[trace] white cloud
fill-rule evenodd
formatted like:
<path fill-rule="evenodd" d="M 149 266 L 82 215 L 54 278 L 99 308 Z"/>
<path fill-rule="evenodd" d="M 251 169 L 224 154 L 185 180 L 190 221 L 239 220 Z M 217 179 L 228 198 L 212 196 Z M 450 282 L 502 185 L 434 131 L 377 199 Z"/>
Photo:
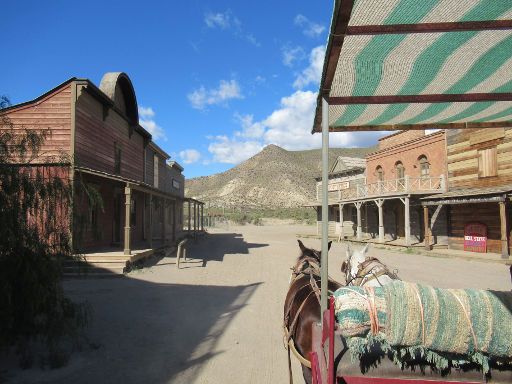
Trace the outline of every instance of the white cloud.
<path fill-rule="evenodd" d="M 198 162 L 201 158 L 201 156 L 200 152 L 194 149 L 187 149 L 179 152 L 179 155 L 185 164 L 190 164 Z"/>
<path fill-rule="evenodd" d="M 253 115 L 241 115 L 236 112 L 235 118 L 240 124 L 242 128 L 242 132 L 235 132 L 235 136 L 257 139 L 255 138 L 261 138 L 265 132 L 265 128 L 261 122 L 254 122 L 254 118 Z"/>
<path fill-rule="evenodd" d="M 139 124 L 151 134 L 154 141 L 161 139 L 165 141 L 167 140 L 165 133 L 162 127 L 161 127 L 154 121 L 155 113 L 151 107 L 145 107 L 141 106 L 138 108 L 139 118 Z"/>
<path fill-rule="evenodd" d="M 306 36 L 313 37 L 317 37 L 322 34 L 325 29 L 325 27 L 317 23 L 310 21 L 308 18 L 301 14 L 299 14 L 295 17 L 294 21 L 295 25 L 296 25 L 303 28 L 303 32 Z"/>
<path fill-rule="evenodd" d="M 213 155 L 213 161 L 222 163 L 237 164 L 245 160 L 259 152 L 263 149 L 262 143 L 258 141 L 240 141 L 236 139 L 231 139 L 226 136 L 217 136 L 208 148 L 209 152 Z"/>
<path fill-rule="evenodd" d="M 325 46 L 319 46 L 312 49 L 310 53 L 309 62 L 309 66 L 306 68 L 298 75 L 293 84 L 294 88 L 298 89 L 302 89 L 310 84 L 318 85 L 320 81 L 322 73 L 323 66 L 325 54 Z"/>
<path fill-rule="evenodd" d="M 226 10 L 228 11 L 215 13 L 211 12 L 206 13 L 204 17 L 204 21 L 208 28 L 216 28 L 227 29 L 233 26 L 240 26 L 240 21 L 234 16 L 230 10 Z"/>
<path fill-rule="evenodd" d="M 203 110 L 206 106 L 226 103 L 232 99 L 242 99 L 243 97 L 240 86 L 236 80 L 232 79 L 231 81 L 221 80 L 217 88 L 207 89 L 203 86 L 188 94 L 187 96 L 193 108 Z"/>
<path fill-rule="evenodd" d="M 294 47 L 286 46 L 282 47 L 282 61 L 285 66 L 291 67 L 295 64 L 293 63 L 303 60 L 305 57 L 305 53 L 302 47 L 298 46 Z"/>

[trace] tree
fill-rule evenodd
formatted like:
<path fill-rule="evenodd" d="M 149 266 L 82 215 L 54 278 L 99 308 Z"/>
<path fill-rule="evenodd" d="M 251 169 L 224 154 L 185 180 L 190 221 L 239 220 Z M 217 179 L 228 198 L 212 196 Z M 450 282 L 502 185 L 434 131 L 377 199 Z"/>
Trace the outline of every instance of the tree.
<path fill-rule="evenodd" d="M 38 131 L 22 127 L 15 127 L 2 110 L 10 105 L 7 98 L 0 96 L 0 292 L 0 349 L 5 350 L 14 347 L 20 355 L 22 364 L 28 366 L 32 361 L 31 344 L 42 343 L 47 346 L 47 361 L 52 367 L 65 364 L 66 356 L 60 345 L 66 336 L 76 336 L 86 323 L 88 312 L 84 304 L 76 304 L 65 297 L 61 282 L 61 261 L 72 256 L 69 225 L 71 221 L 63 219 L 69 215 L 72 199 L 72 190 L 69 180 L 69 160 L 64 157 L 58 159 L 45 157 L 41 150 L 42 145 L 51 134 L 49 129 Z"/>

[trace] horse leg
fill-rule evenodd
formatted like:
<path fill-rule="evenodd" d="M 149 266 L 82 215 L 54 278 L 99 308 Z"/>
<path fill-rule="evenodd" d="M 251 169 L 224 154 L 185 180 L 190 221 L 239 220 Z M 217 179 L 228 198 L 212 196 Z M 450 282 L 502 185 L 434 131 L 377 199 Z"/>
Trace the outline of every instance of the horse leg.
<path fill-rule="evenodd" d="M 304 380 L 306 384 L 312 384 L 312 370 L 309 368 L 303 365 L 301 365 L 303 373 Z"/>

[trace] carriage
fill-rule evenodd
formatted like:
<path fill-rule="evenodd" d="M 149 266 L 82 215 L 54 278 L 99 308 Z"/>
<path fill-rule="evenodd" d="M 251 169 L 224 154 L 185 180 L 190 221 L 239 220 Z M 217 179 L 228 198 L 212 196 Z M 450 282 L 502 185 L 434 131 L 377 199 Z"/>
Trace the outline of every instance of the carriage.
<path fill-rule="evenodd" d="M 512 1 L 470 1 L 462 2 L 458 0 L 422 1 L 334 0 L 334 6 L 317 101 L 312 133 L 322 133 L 322 186 L 321 190 L 322 246 L 318 262 L 320 272 L 313 284 L 320 286 L 318 303 L 322 316 L 321 326 L 313 325 L 311 365 L 316 383 L 334 383 L 336 377 L 334 352 L 335 344 L 340 338 L 335 336 L 334 305 L 328 306 L 328 289 L 329 281 L 327 271 L 329 198 L 328 189 L 328 156 L 330 132 L 343 132 L 438 129 L 478 129 L 510 127 L 510 83 L 512 79 L 510 64 L 512 57 L 511 41 L 512 19 Z M 356 383 L 375 382 L 379 383 L 428 381 L 449 382 L 452 378 L 423 377 L 419 379 L 392 368 L 376 371 L 376 375 L 358 376 L 342 359 L 338 382 Z M 481 382 L 483 378 L 460 371 L 460 376 L 453 379 L 462 382 Z M 425 247 L 430 247 L 431 224 L 427 213 L 424 228 Z M 379 211 L 379 241 L 385 237 L 381 211 Z M 503 379 L 495 377 L 498 382 L 512 382 L 510 371 L 505 371 Z M 406 245 L 410 245 L 410 228 L 406 224 L 404 236 Z M 502 236 L 502 253 L 508 256 L 507 239 Z M 404 197 L 406 222 L 409 215 L 409 199 Z M 491 112 L 490 105 L 499 109 L 501 113 Z M 360 236 L 360 219 L 358 214 L 358 239 Z M 285 319 L 288 310 L 285 303 Z"/>

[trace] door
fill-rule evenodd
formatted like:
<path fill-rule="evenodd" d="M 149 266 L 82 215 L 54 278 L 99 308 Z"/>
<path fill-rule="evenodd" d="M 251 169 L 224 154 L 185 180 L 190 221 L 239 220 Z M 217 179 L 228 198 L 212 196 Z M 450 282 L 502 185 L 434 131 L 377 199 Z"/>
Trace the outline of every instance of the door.
<path fill-rule="evenodd" d="M 121 218 L 122 206 L 122 195 L 118 193 L 114 197 L 113 208 L 113 235 L 112 242 L 115 244 L 120 244 L 121 238 L 121 222 L 122 216 Z"/>

